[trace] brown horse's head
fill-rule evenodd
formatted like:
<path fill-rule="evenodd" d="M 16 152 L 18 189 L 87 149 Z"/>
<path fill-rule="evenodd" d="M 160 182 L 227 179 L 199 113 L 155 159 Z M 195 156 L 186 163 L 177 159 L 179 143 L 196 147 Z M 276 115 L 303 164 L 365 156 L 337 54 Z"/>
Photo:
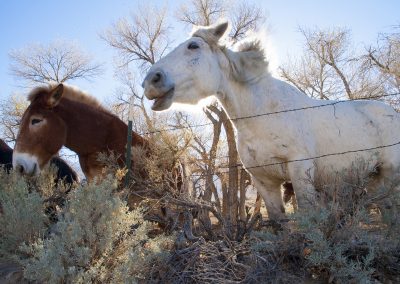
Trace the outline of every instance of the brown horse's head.
<path fill-rule="evenodd" d="M 57 115 L 55 109 L 63 96 L 64 86 L 61 84 L 35 88 L 28 97 L 30 104 L 23 115 L 13 154 L 13 167 L 19 171 L 30 175 L 39 173 L 40 171 L 61 148 L 66 143 L 66 126 L 63 120 Z"/>

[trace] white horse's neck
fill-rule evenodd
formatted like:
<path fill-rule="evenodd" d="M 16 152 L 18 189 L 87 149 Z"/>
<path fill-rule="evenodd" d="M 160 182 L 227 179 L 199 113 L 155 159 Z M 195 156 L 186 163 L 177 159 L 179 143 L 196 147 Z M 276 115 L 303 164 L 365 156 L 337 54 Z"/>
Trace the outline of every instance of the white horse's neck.
<path fill-rule="evenodd" d="M 245 84 L 226 79 L 221 85 L 220 92 L 216 95 L 229 116 L 233 121 L 237 129 L 243 128 L 250 129 L 254 122 L 250 119 L 239 119 L 244 117 L 255 116 L 284 110 L 299 107 L 304 107 L 313 103 L 313 101 L 305 95 L 300 92 L 292 86 L 280 80 L 273 78 L 269 73 L 253 81 Z"/>

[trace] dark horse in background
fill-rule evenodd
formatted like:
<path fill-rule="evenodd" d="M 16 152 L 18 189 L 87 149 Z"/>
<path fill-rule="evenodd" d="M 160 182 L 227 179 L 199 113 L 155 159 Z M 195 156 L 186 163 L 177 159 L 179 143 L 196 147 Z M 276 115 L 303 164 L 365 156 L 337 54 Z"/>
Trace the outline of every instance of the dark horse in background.
<path fill-rule="evenodd" d="M 50 164 L 55 166 L 57 171 L 55 181 L 57 184 L 60 180 L 70 185 L 74 183 L 79 181 L 77 173 L 62 159 L 58 157 L 54 157 L 50 160 Z M 1 138 L 0 140 L 0 165 L 2 165 L 5 171 L 8 173 L 12 170 L 13 166 L 12 167 L 13 153 L 13 149 L 6 144 Z"/>

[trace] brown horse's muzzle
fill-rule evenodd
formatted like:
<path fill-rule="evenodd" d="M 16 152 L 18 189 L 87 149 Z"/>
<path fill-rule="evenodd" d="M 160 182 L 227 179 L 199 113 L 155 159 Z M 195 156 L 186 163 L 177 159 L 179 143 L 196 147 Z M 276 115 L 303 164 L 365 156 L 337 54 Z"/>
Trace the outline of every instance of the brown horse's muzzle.
<path fill-rule="evenodd" d="M 40 170 L 38 161 L 36 157 L 32 155 L 25 153 L 14 152 L 13 155 L 13 166 L 14 170 L 15 170 L 22 174 L 32 175 L 39 174 Z"/>

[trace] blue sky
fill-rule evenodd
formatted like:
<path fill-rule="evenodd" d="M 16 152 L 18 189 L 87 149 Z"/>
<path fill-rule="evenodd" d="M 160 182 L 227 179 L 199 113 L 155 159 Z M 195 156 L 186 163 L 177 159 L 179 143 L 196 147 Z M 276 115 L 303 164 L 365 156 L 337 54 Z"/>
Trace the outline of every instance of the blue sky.
<path fill-rule="evenodd" d="M 88 0 L 84 1 L 72 0 L 67 1 L 43 0 L 21 0 L 17 1 L 5 0 L 0 2 L 0 99 L 4 99 L 14 92 L 21 92 L 17 82 L 9 75 L 9 62 L 8 53 L 13 49 L 21 48 L 32 43 L 49 43 L 56 39 L 65 39 L 77 42 L 82 48 L 93 56 L 96 61 L 105 64 L 105 73 L 91 82 L 76 82 L 76 84 L 101 99 L 112 95 L 119 84 L 114 77 L 113 62 L 114 51 L 105 42 L 100 39 L 99 34 L 120 18 L 129 16 L 131 11 L 135 10 L 142 1 L 112 0 Z M 278 62 L 283 63 L 289 55 L 293 57 L 299 56 L 301 52 L 302 38 L 297 31 L 299 26 L 304 27 L 346 27 L 350 29 L 356 46 L 360 48 L 375 41 L 378 33 L 390 31 L 392 25 L 400 25 L 400 1 L 356 0 L 314 1 L 308 0 L 276 0 L 274 1 L 254 1 L 264 9 L 268 16 L 268 23 L 273 44 Z M 155 6 L 168 7 L 168 12 L 172 23 L 176 22 L 173 17 L 177 6 L 188 1 L 150 1 Z M 188 33 L 188 28 L 181 25 L 176 25 L 172 31 L 177 43 Z"/>

